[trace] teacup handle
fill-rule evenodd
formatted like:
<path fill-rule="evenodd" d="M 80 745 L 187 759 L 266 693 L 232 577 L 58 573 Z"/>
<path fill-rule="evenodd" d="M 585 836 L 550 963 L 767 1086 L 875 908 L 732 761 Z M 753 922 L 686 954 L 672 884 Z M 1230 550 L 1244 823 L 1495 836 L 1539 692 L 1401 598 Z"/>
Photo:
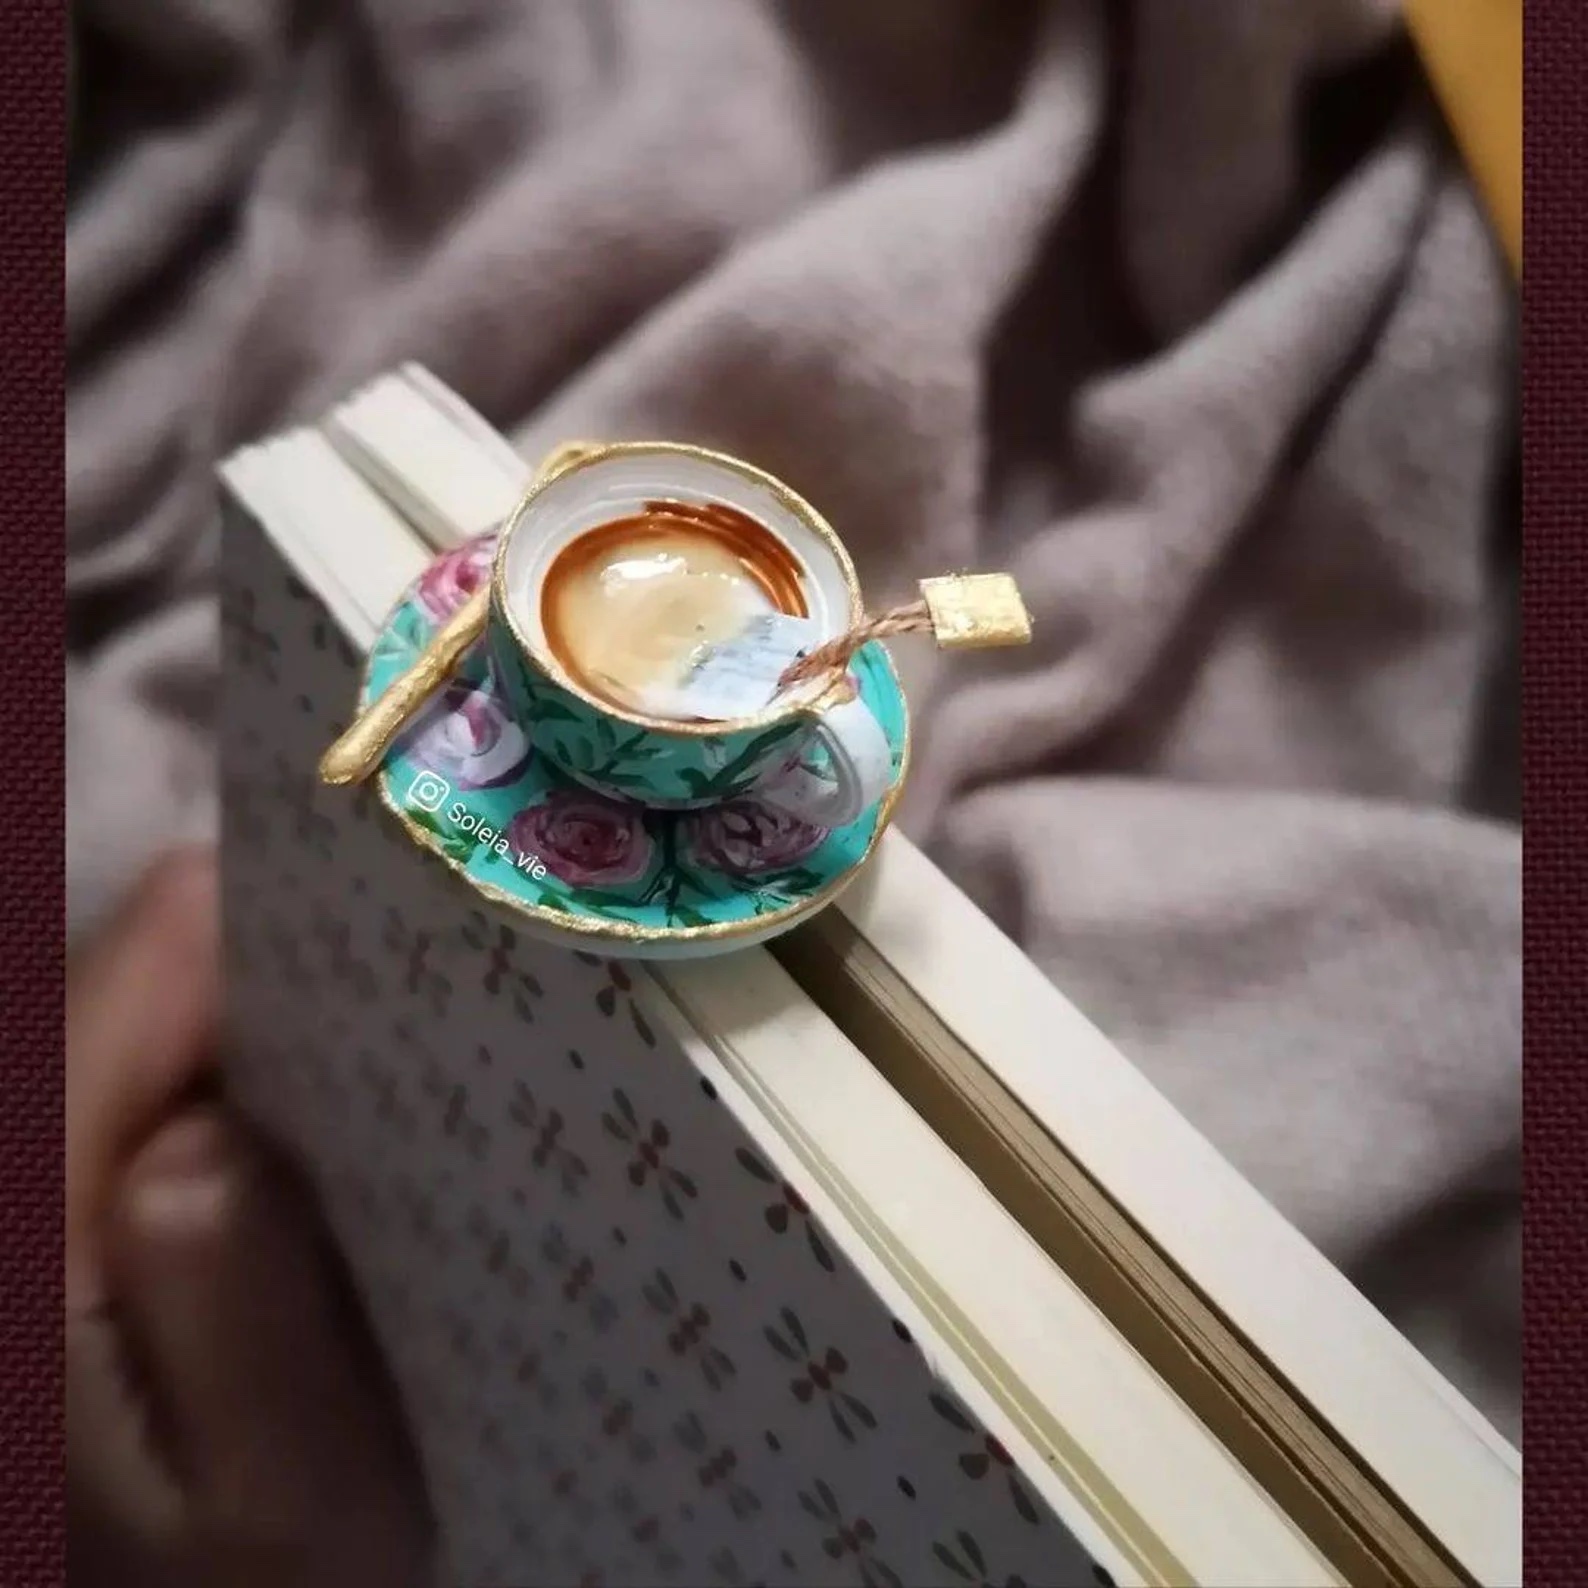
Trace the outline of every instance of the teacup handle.
<path fill-rule="evenodd" d="M 758 798 L 803 820 L 827 828 L 842 827 L 856 820 L 886 792 L 892 779 L 892 751 L 885 732 L 863 700 L 855 698 L 822 711 L 818 717 L 816 738 L 826 750 L 830 771 L 819 771 L 804 759 L 754 791 Z"/>

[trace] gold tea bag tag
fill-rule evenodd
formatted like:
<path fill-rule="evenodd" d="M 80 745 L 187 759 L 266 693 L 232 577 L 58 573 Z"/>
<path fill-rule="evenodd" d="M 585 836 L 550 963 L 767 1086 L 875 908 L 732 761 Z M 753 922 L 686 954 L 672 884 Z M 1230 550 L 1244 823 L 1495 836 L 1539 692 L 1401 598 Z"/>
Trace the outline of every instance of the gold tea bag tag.
<path fill-rule="evenodd" d="M 1031 636 L 1030 618 L 1014 578 L 1006 573 L 938 576 L 921 580 L 919 585 L 938 647 L 945 650 L 991 648 L 1029 643 Z"/>

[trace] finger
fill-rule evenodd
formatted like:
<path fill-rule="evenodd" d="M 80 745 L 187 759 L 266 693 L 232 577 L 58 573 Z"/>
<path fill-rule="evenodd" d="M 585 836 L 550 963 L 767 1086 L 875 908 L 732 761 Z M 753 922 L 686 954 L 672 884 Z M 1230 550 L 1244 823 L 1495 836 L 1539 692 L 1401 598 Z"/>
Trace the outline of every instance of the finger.
<path fill-rule="evenodd" d="M 129 1358 L 117 1321 L 109 1309 L 102 1307 L 66 1319 L 66 1414 L 68 1533 L 71 1543 L 72 1582 L 84 1586 L 115 1583 L 120 1588 L 164 1578 L 179 1542 L 184 1512 L 181 1491 L 161 1454 L 147 1392 Z"/>
<path fill-rule="evenodd" d="M 347 1328 L 321 1240 L 305 1199 L 257 1144 L 208 1108 L 165 1127 L 131 1164 L 107 1236 L 107 1272 L 156 1381 L 163 1389 L 191 1504 L 269 1558 L 312 1540 L 312 1559 L 328 1564 L 343 1559 L 351 1580 L 399 1581 L 399 1568 L 419 1562 L 426 1530 L 423 1492 L 377 1373 Z"/>
<path fill-rule="evenodd" d="M 219 961 L 217 889 L 213 857 L 193 850 L 173 856 L 153 868 L 108 932 L 69 968 L 67 992 L 66 1133 L 66 1212 L 68 1306 L 92 1306 L 100 1293 L 93 1238 L 111 1184 L 129 1152 L 213 1060 L 213 1034 L 219 1017 Z"/>

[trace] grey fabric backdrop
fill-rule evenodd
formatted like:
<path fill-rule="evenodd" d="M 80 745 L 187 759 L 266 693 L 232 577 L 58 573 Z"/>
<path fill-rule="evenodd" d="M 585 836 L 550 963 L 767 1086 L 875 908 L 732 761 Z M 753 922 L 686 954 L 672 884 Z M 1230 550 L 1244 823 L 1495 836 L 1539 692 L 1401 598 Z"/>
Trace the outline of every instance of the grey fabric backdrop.
<path fill-rule="evenodd" d="M 848 539 L 876 601 L 957 565 L 1014 569 L 1038 622 L 1033 647 L 963 663 L 898 646 L 923 729 L 904 824 L 1254 1181 L 1358 1280 L 1502 1426 L 1519 1439 L 1520 868 L 1515 710 L 1514 294 L 1399 36 L 1393 6 L 1368 0 L 1062 0 L 1054 5 L 750 0 L 383 0 L 379 6 L 109 0 L 83 5 L 68 241 L 68 886 L 71 929 L 95 919 L 160 844 L 213 826 L 210 738 L 215 697 L 213 461 L 232 445 L 322 406 L 400 358 L 422 359 L 535 452 L 570 435 L 670 435 L 743 452 L 814 497 Z"/>

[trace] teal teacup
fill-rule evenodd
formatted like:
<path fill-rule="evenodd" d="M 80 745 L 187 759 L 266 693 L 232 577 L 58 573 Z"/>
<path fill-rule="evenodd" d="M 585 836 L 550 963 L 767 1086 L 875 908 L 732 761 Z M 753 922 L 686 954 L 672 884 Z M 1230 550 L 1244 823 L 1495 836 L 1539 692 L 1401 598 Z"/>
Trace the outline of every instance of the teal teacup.
<path fill-rule="evenodd" d="M 882 727 L 844 681 L 819 680 L 786 692 L 770 707 L 750 717 L 708 721 L 644 715 L 597 694 L 572 675 L 548 643 L 542 597 L 548 569 L 580 537 L 666 502 L 694 508 L 727 508 L 746 515 L 779 540 L 794 562 L 806 610 L 824 640 L 839 637 L 860 621 L 864 610 L 852 562 L 834 531 L 808 503 L 772 476 L 730 456 L 679 443 L 642 442 L 576 449 L 570 462 L 540 477 L 509 517 L 500 535 L 493 565 L 487 639 L 501 689 L 537 751 L 568 777 L 609 797 L 665 808 L 694 808 L 751 795 L 818 825 L 838 828 L 855 820 L 887 791 L 892 755 Z"/>

